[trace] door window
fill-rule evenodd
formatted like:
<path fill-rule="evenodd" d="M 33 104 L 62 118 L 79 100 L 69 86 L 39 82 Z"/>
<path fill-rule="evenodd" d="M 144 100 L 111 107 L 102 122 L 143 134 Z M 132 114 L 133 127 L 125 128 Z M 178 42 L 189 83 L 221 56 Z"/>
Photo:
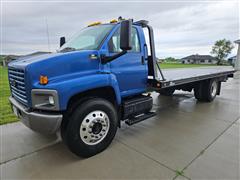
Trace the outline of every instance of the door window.
<path fill-rule="evenodd" d="M 111 38 L 108 43 L 109 52 L 112 53 L 118 53 L 122 51 L 120 47 L 120 27 L 114 34 Z M 131 40 L 132 49 L 129 51 L 127 52 L 140 52 L 140 43 L 138 35 L 137 29 L 133 27 L 132 29 Z"/>

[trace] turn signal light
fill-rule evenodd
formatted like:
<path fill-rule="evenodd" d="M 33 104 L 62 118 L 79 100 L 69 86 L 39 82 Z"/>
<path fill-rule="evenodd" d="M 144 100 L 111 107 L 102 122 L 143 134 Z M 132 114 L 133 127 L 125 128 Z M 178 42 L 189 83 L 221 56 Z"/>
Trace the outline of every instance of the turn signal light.
<path fill-rule="evenodd" d="M 41 74 L 40 79 L 40 84 L 44 85 L 48 84 L 48 77 L 46 76 L 42 76 Z"/>

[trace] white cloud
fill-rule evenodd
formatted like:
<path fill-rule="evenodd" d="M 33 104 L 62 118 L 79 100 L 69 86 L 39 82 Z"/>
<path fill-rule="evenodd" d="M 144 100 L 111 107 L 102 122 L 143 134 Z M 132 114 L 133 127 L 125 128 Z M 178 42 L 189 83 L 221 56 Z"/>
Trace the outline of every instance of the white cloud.
<path fill-rule="evenodd" d="M 184 54 L 209 54 L 212 45 L 216 40 L 225 38 L 233 41 L 239 38 L 239 30 L 238 28 L 239 24 L 238 9 L 235 3 L 231 3 L 222 2 L 215 4 L 212 3 L 208 4 L 200 4 L 193 7 L 187 7 L 153 15 L 154 17 L 150 19 L 158 19 L 152 22 L 155 27 L 155 35 L 156 47 L 158 50 L 158 55 L 161 56 L 171 56 L 171 55 L 180 57 Z M 170 24 L 176 24 L 174 26 Z"/>
<path fill-rule="evenodd" d="M 111 2 L 101 3 L 3 3 L 3 35 L 2 39 L 3 45 L 3 53 L 15 53 L 22 54 L 40 50 L 47 50 L 47 42 L 45 17 L 47 16 L 49 28 L 51 44 L 51 50 L 57 49 L 59 37 L 65 35 L 68 37 L 90 22 L 100 20 L 104 22 L 119 16 L 133 18 L 137 20 L 142 19 L 148 19 L 154 28 L 157 57 L 165 57 L 169 56 L 178 57 L 186 56 L 190 54 L 209 54 L 212 45 L 216 40 L 224 38 L 234 41 L 239 38 L 239 5 L 237 1 L 211 2 L 183 2 L 178 2 L 138 3 L 134 2 L 124 3 L 115 3 Z"/>

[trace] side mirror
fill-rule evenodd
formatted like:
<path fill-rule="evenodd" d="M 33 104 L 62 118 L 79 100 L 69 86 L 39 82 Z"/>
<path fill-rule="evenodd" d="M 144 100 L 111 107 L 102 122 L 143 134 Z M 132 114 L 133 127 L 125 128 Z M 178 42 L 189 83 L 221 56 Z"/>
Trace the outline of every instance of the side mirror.
<path fill-rule="evenodd" d="M 120 37 L 120 48 L 124 51 L 130 50 L 132 49 L 131 44 L 131 34 L 132 30 L 131 32 L 132 26 L 132 21 L 131 19 L 129 20 L 125 20 L 121 22 Z"/>
<path fill-rule="evenodd" d="M 66 41 L 65 38 L 66 37 L 61 37 L 60 40 L 60 47 L 64 45 Z"/>
<path fill-rule="evenodd" d="M 105 64 L 112 61 L 117 58 L 127 53 L 127 50 L 131 50 L 132 49 L 131 44 L 131 39 L 132 25 L 132 21 L 131 19 L 129 20 L 125 20 L 121 21 L 120 34 L 120 47 L 122 50 L 122 51 L 112 56 L 107 56 L 104 54 L 101 55 L 101 63 L 104 64 Z"/>

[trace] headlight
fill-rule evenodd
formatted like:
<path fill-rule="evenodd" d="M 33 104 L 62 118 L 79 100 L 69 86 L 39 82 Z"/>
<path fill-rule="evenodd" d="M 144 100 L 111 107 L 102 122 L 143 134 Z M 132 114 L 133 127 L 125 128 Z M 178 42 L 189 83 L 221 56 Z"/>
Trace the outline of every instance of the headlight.
<path fill-rule="evenodd" d="M 56 90 L 40 89 L 33 89 L 31 93 L 32 100 L 32 104 L 33 108 L 45 110 L 59 110 L 59 106 L 58 95 Z"/>
<path fill-rule="evenodd" d="M 53 96 L 49 96 L 49 104 L 54 105 L 55 101 L 54 102 L 54 97 Z"/>

